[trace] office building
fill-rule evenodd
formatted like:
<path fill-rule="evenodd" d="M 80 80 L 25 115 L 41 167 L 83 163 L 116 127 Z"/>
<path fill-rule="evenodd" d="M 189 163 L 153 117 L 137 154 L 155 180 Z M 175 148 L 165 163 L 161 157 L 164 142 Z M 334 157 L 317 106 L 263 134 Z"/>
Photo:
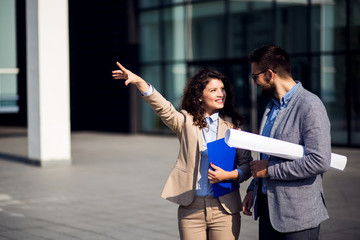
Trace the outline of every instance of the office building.
<path fill-rule="evenodd" d="M 165 134 L 170 132 L 138 96 L 134 88 L 126 88 L 121 81 L 116 81 L 111 78 L 111 70 L 116 68 L 115 61 L 120 61 L 123 65 L 141 76 L 149 82 L 177 107 L 187 78 L 192 75 L 200 68 L 205 66 L 217 69 L 226 74 L 233 83 L 237 108 L 246 118 L 245 130 L 256 132 L 267 100 L 260 97 L 259 89 L 252 83 L 250 66 L 247 61 L 248 54 L 255 48 L 265 44 L 278 44 L 288 51 L 292 64 L 292 71 L 294 79 L 301 81 L 305 88 L 318 95 L 325 104 L 331 123 L 332 145 L 356 147 L 360 145 L 360 0 L 218 0 L 182 0 L 94 1 L 79 1 L 69 0 L 70 88 L 71 130 L 87 130 Z M 26 125 L 27 108 L 26 93 L 26 75 L 22 71 L 29 65 L 26 61 L 26 23 L 25 13 L 26 5 L 31 0 L 2 0 L 0 4 L 0 51 L 0 125 Z"/>

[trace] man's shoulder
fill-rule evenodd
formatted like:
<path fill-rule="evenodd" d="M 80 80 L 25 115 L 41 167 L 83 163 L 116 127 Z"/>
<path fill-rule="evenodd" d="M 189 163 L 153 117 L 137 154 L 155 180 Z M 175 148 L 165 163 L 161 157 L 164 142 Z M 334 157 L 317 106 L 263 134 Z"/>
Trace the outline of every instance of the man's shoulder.
<path fill-rule="evenodd" d="M 315 107 L 319 105 L 322 106 L 323 106 L 323 103 L 319 97 L 315 94 L 304 88 L 302 88 L 300 93 L 299 96 L 299 102 L 301 106 Z"/>
<path fill-rule="evenodd" d="M 319 97 L 314 93 L 304 88 L 303 89 L 303 95 L 307 97 L 318 98 L 319 100 Z"/>
<path fill-rule="evenodd" d="M 327 111 L 325 106 L 321 99 L 315 94 L 305 89 L 303 89 L 303 90 L 296 102 L 294 108 L 297 113 L 302 113 L 299 115 L 305 116 L 311 118 L 315 118 L 319 116 L 323 116 L 322 118 L 322 119 L 326 119 L 324 116 L 327 116 Z"/>

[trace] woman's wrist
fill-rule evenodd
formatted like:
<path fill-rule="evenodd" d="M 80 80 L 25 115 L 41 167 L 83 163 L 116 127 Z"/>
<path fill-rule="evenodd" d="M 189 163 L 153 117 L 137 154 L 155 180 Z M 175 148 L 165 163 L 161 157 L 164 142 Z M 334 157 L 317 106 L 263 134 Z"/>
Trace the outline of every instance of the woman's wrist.
<path fill-rule="evenodd" d="M 238 171 L 235 169 L 235 170 L 228 172 L 227 173 L 227 179 L 225 180 L 237 180 L 239 175 Z"/>
<path fill-rule="evenodd" d="M 140 92 L 143 93 L 147 91 L 148 91 L 149 87 L 150 87 L 148 83 L 146 81 L 139 77 L 139 79 L 135 84 L 135 85 Z"/>

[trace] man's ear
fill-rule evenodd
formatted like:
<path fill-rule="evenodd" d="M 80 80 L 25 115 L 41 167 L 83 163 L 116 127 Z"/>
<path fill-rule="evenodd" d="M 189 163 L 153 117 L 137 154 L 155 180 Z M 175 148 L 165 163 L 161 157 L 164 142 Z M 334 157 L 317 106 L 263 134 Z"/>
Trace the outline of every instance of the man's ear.
<path fill-rule="evenodd" d="M 271 80 L 273 80 L 274 79 L 276 74 L 270 69 L 268 69 L 270 70 L 266 72 L 265 77 L 268 84 Z"/>
<path fill-rule="evenodd" d="M 272 70 L 270 68 L 269 71 L 268 71 L 271 77 L 271 78 L 275 78 L 276 73 Z"/>
<path fill-rule="evenodd" d="M 266 72 L 264 76 L 265 78 L 266 83 L 270 83 L 271 79 L 272 81 L 272 76 L 271 72 L 267 71 L 269 72 Z"/>

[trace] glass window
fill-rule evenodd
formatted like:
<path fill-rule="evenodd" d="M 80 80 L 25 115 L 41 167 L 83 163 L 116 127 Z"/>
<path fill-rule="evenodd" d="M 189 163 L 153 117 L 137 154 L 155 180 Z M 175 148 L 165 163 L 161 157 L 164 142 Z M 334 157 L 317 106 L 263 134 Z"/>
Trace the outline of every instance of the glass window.
<path fill-rule="evenodd" d="M 249 7 L 249 1 L 230 1 L 229 24 L 229 46 L 228 51 L 229 49 L 228 55 L 230 58 L 239 57 L 244 57 L 249 53 L 247 52 L 246 33 L 247 27 L 249 23 L 248 15 Z"/>
<path fill-rule="evenodd" d="M 160 5 L 160 0 L 150 0 L 152 1 L 146 0 L 138 0 L 139 8 L 145 8 L 156 7 Z"/>
<path fill-rule="evenodd" d="M 17 91 L 17 70 L 15 70 L 10 73 L 8 73 L 2 69 L 0 69 L 0 113 L 9 113 L 18 112 L 19 108 L 17 102 L 18 98 Z"/>
<path fill-rule="evenodd" d="M 209 0 L 189 0 L 195 3 L 195 2 L 205 2 L 205 1 L 209 1 Z M 210 0 L 211 1 L 211 0 Z"/>
<path fill-rule="evenodd" d="M 186 82 L 186 65 L 183 63 L 179 64 L 175 64 L 167 65 L 165 68 L 165 87 L 166 97 L 178 110 L 179 108 L 180 102 Z"/>
<path fill-rule="evenodd" d="M 140 32 L 140 62 L 147 62 L 160 61 L 161 52 L 160 51 L 160 27 L 159 20 L 160 22 L 159 14 L 159 10 L 149 11 L 141 13 L 139 22 L 140 28 L 139 26 Z"/>
<path fill-rule="evenodd" d="M 351 76 L 353 80 L 351 88 L 351 96 L 352 100 L 351 109 L 351 144 L 356 145 L 360 145 L 360 67 L 359 69 L 360 63 L 360 55 L 354 55 L 351 59 L 351 64 L 352 76 Z"/>
<path fill-rule="evenodd" d="M 307 85 L 303 86 L 320 97 L 321 93 L 321 83 L 320 78 L 321 66 L 320 57 L 316 56 L 316 57 L 311 58 L 311 77 L 309 85 L 305 86 Z"/>
<path fill-rule="evenodd" d="M 250 121 L 251 111 L 251 106 L 250 89 L 249 82 L 252 84 L 249 80 L 248 73 L 248 64 L 237 64 L 232 66 L 231 67 L 231 72 L 229 77 L 231 82 L 233 86 L 234 102 L 236 108 L 243 117 L 245 118 L 246 122 L 244 126 L 244 130 L 250 131 L 258 126 L 252 126 Z M 254 125 L 258 125 L 255 122 Z"/>
<path fill-rule="evenodd" d="M 312 82 L 317 81 L 319 88 L 317 91 L 326 108 L 331 124 L 332 144 L 347 144 L 347 129 L 345 97 L 346 77 L 345 56 L 340 55 L 338 56 L 329 56 L 315 57 L 312 62 L 313 63 Z M 315 70 L 319 68 L 319 72 Z"/>
<path fill-rule="evenodd" d="M 309 77 L 309 62 L 307 57 L 303 57 L 299 56 L 301 57 L 291 57 L 291 72 L 294 80 L 299 81 L 306 87 L 310 85 L 313 81 L 310 81 Z M 316 89 L 318 88 L 313 88 Z"/>
<path fill-rule="evenodd" d="M 273 41 L 273 34 L 274 28 L 272 22 L 272 0 L 246 1 L 242 0 L 238 1 L 234 0 L 230 1 L 229 38 L 228 56 L 232 58 L 239 57 L 246 57 L 254 49 L 260 46 Z"/>
<path fill-rule="evenodd" d="M 0 113 L 5 112 L 15 112 L 19 111 L 17 102 L 18 98 L 17 91 L 17 76 L 18 72 L 17 63 L 16 38 L 16 24 L 15 1 L 11 0 L 4 0 L 0 2 Z"/>
<path fill-rule="evenodd" d="M 147 132 L 161 131 L 162 127 L 163 124 L 160 118 L 155 114 L 150 106 L 144 101 L 140 101 L 141 103 L 141 107 L 140 105 L 141 111 L 141 130 Z M 161 67 L 157 65 L 155 66 L 145 66 L 141 67 L 140 71 L 140 75 L 143 79 L 151 84 L 155 89 L 161 93 L 163 93 L 162 90 L 162 86 L 161 81 L 162 83 L 161 74 Z"/>
<path fill-rule="evenodd" d="M 281 2 L 277 1 L 276 28 L 276 42 L 285 49 L 286 49 L 289 54 L 293 53 L 306 52 L 307 48 L 307 0 L 301 0 L 299 1 L 283 1 Z"/>
<path fill-rule="evenodd" d="M 360 49 L 360 0 L 351 0 L 351 5 L 350 12 L 351 10 L 350 17 L 350 33 L 351 35 L 350 39 L 351 43 L 350 48 L 353 49 Z"/>
<path fill-rule="evenodd" d="M 183 5 L 176 7 L 168 8 L 164 10 L 164 18 L 165 32 L 164 30 L 165 38 L 165 60 L 185 60 L 185 14 Z"/>
<path fill-rule="evenodd" d="M 163 0 L 164 5 L 165 4 L 180 3 L 184 2 L 184 0 Z"/>
<path fill-rule="evenodd" d="M 204 68 L 208 68 L 209 69 L 218 71 L 223 74 L 227 76 L 228 76 L 227 72 L 225 70 L 226 67 L 224 65 L 212 64 L 191 64 L 193 65 L 188 65 L 188 70 L 190 77 L 194 76 L 198 71 Z"/>
<path fill-rule="evenodd" d="M 294 1 L 284 0 L 221 0 L 217 1 L 201 0 L 186 1 L 182 0 L 158 0 L 152 1 L 140 0 L 139 4 L 140 10 L 139 28 L 140 44 L 140 64 L 149 81 L 177 108 L 186 82 L 186 76 L 193 76 L 197 70 L 205 66 L 218 70 L 229 76 L 234 88 L 235 104 L 240 113 L 247 119 L 246 129 L 256 131 L 268 99 L 260 96 L 261 91 L 250 79 L 250 67 L 246 60 L 249 53 L 261 45 L 275 43 L 280 45 L 290 54 L 293 78 L 301 81 L 305 88 L 319 96 L 326 106 L 331 123 L 332 144 L 345 144 L 360 145 L 360 87 L 358 68 L 360 61 L 358 50 L 360 50 L 360 0 L 298 0 Z M 150 132 L 163 132 L 168 131 L 165 126 L 146 104 L 142 103 L 142 130 Z M 347 96 L 345 91 L 349 74 L 352 80 L 351 95 Z M 346 69 L 345 60 L 349 60 L 350 65 Z M 352 105 L 346 109 L 345 102 Z M 224 64 L 223 59 L 228 59 Z M 351 120 L 351 126 L 347 125 Z M 350 46 L 346 45 L 349 40 Z"/>
<path fill-rule="evenodd" d="M 217 1 L 215 2 L 195 4 L 189 6 L 187 14 L 188 24 L 187 34 L 189 39 L 187 49 L 187 59 L 192 60 L 217 59 L 225 57 L 225 44 L 226 40 L 225 31 L 225 5 L 223 1 Z"/>
<path fill-rule="evenodd" d="M 312 51 L 325 51 L 346 50 L 346 1 L 340 0 L 319 0 L 312 4 L 311 15 L 311 35 Z"/>

